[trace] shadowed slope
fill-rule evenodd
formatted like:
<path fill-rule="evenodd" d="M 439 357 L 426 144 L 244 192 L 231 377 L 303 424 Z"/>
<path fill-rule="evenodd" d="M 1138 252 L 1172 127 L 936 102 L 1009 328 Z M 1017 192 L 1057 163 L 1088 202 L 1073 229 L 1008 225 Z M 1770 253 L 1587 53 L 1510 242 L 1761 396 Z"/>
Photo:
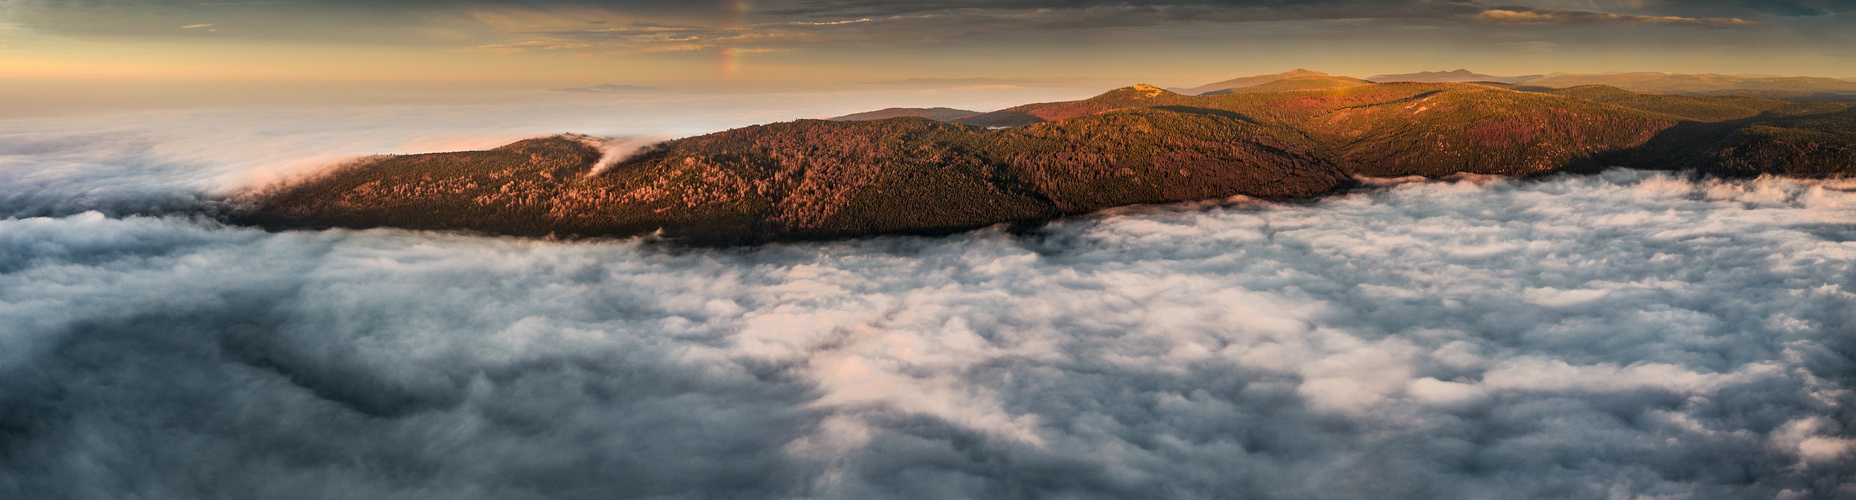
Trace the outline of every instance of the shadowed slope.
<path fill-rule="evenodd" d="M 1547 93 L 1572 97 L 1630 108 L 1669 114 L 1699 121 L 1715 122 L 1748 118 L 1756 116 L 1763 112 L 1786 105 L 1783 101 L 1741 96 L 1702 96 L 1639 94 L 1604 85 L 1587 85 L 1551 91 Z"/>
<path fill-rule="evenodd" d="M 1776 175 L 1806 177 L 1847 176 L 1856 173 L 1856 105 L 1844 104 L 1842 110 L 1779 117 L 1768 120 L 1742 122 L 1722 139 L 1711 146 L 1689 165 L 1718 175 L 1735 176 Z M 1825 111 L 1821 107 L 1813 111 Z"/>

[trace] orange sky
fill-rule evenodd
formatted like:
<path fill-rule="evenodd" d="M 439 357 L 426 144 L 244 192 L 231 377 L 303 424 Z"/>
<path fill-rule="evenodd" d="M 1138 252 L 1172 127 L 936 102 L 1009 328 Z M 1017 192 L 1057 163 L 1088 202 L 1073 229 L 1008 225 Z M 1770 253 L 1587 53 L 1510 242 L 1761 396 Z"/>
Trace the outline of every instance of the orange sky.
<path fill-rule="evenodd" d="M 1771 1 L 1537 0 L 1516 5 L 1414 0 L 1335 0 L 1312 6 L 1279 1 L 1117 2 L 1023 0 L 1000 2 L 949 0 L 933 4 L 871 0 L 720 1 L 712 2 L 417 0 L 390 3 L 344 0 L 198 2 L 181 0 L 0 0 L 0 91 L 0 106 L 58 108 L 56 103 L 246 101 L 456 94 L 618 84 L 676 88 L 797 88 L 852 87 L 874 81 L 929 77 L 954 78 L 1092 77 L 1186 86 L 1239 76 L 1307 68 L 1352 76 L 1461 68 L 1499 75 L 1563 72 L 1667 71 L 1856 77 L 1856 12 L 1835 1 Z"/>

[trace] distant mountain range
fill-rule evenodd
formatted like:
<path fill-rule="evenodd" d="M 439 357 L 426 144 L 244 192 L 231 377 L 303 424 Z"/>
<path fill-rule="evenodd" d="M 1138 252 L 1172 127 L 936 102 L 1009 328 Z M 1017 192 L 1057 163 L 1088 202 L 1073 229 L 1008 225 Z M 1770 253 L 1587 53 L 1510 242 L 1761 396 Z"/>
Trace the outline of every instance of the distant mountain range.
<path fill-rule="evenodd" d="M 913 78 L 909 79 L 867 82 L 870 85 L 897 86 L 923 86 L 934 87 L 957 86 L 1008 85 L 1027 83 L 1026 79 L 978 78 Z"/>
<path fill-rule="evenodd" d="M 1830 78 L 1747 75 L 1645 73 L 1584 74 L 1555 73 L 1522 82 L 1521 84 L 1558 88 L 1586 85 L 1607 85 L 1637 92 L 1679 94 L 1745 95 L 1776 98 L 1810 98 L 1816 96 L 1842 94 L 1856 94 L 1856 82 Z"/>
<path fill-rule="evenodd" d="M 1496 76 L 1480 74 L 1463 69 L 1459 69 L 1452 71 L 1431 71 L 1415 73 L 1383 75 L 1376 75 L 1365 79 L 1375 82 L 1475 82 L 1482 81 L 1514 84 L 1541 77 L 1542 75 L 1508 76 Z"/>
<path fill-rule="evenodd" d="M 1031 104 L 969 116 L 948 118 L 955 110 L 929 110 L 956 124 L 907 115 L 875 120 L 808 120 L 752 126 L 665 142 L 595 172 L 603 153 L 583 138 L 567 136 L 520 141 L 494 150 L 379 157 L 313 179 L 253 193 L 229 221 L 275 228 L 385 226 L 535 236 L 622 236 L 654 233 L 678 241 L 718 244 L 890 234 L 939 234 L 1003 223 L 1032 222 L 1120 206 L 1233 197 L 1306 198 L 1349 189 L 1357 178 L 1470 174 L 1529 176 L 1610 168 L 1689 169 L 1720 176 L 1777 175 L 1811 177 L 1856 175 L 1856 102 L 1788 102 L 1754 97 L 1643 94 L 1598 84 L 1547 90 L 1501 83 L 1363 83 L 1306 74 L 1276 82 L 1326 78 L 1333 87 L 1202 96 L 1184 95 L 1147 85 L 1120 88 L 1085 100 Z"/>
<path fill-rule="evenodd" d="M 1284 90 L 1299 88 L 1331 88 L 1351 82 L 1488 82 L 1510 84 L 1542 90 L 1590 85 L 1605 85 L 1640 93 L 1699 95 L 1736 95 L 1791 100 L 1845 100 L 1856 94 L 1856 79 L 1754 75 L 1687 74 L 1642 72 L 1638 73 L 1584 74 L 1556 73 L 1545 75 L 1499 76 L 1476 73 L 1465 69 L 1371 76 L 1362 80 L 1300 69 L 1290 72 L 1237 78 L 1194 87 L 1168 89 L 1178 93 L 1193 95 Z"/>
<path fill-rule="evenodd" d="M 831 118 L 828 120 L 841 121 L 862 121 L 901 117 L 920 117 L 938 121 L 951 122 L 958 119 L 982 114 L 980 112 L 943 107 L 927 108 L 907 108 L 893 107 L 875 111 L 863 112 Z"/>
<path fill-rule="evenodd" d="M 1306 76 L 1281 79 L 1261 84 L 1206 92 L 1199 95 L 1222 95 L 1242 93 L 1275 92 L 1301 90 L 1333 89 L 1370 84 L 1374 82 L 1360 79 L 1342 76 Z"/>
<path fill-rule="evenodd" d="M 889 87 L 944 88 L 1000 86 L 1025 87 L 1051 87 L 1101 84 L 1105 79 L 1099 78 L 1073 77 L 996 78 L 975 77 L 977 78 L 915 78 L 868 82 L 864 84 Z"/>
<path fill-rule="evenodd" d="M 1313 77 L 1328 77 L 1334 75 L 1303 69 L 1297 69 L 1292 71 L 1275 74 L 1250 76 L 1231 79 L 1189 88 L 1172 88 L 1167 90 L 1177 93 L 1189 95 L 1199 95 L 1204 93 L 1259 85 L 1285 79 Z"/>

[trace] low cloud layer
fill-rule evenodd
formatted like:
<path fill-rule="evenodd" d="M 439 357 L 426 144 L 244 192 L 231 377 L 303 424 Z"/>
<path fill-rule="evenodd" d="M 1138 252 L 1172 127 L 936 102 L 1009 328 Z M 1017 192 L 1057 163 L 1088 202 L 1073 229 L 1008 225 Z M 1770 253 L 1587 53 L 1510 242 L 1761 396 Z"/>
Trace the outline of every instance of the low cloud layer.
<path fill-rule="evenodd" d="M 10 140 L 5 183 L 44 187 L 45 196 L 7 199 L 15 217 L 0 219 L 0 497 L 291 498 L 1842 498 L 1856 495 L 1856 337 L 1856 185 L 1778 179 L 1726 182 L 1629 171 L 1537 181 L 1411 183 L 1312 203 L 1160 208 L 1061 222 L 1028 236 L 985 231 L 948 238 L 891 238 L 725 250 L 663 248 L 629 241 L 567 243 L 384 230 L 268 233 L 200 220 L 184 210 L 85 212 L 84 190 L 112 183 L 147 185 L 136 193 L 189 193 L 189 158 L 46 179 L 55 158 L 124 158 L 177 146 L 158 136 L 137 148 L 95 138 L 60 148 Z"/>

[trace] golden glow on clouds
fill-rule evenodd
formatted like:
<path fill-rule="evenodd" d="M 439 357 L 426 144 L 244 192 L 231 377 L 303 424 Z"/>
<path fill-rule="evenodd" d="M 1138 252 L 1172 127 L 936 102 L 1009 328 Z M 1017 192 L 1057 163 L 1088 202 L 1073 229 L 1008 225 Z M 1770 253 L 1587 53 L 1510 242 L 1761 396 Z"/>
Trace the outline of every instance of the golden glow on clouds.
<path fill-rule="evenodd" d="M 603 9 L 589 8 L 512 8 L 471 10 L 469 16 L 491 31 L 513 39 L 474 46 L 470 50 L 494 54 L 511 55 L 527 53 L 568 52 L 583 55 L 618 57 L 701 52 L 713 54 L 716 66 L 715 77 L 726 80 L 737 77 L 748 54 L 787 52 L 787 48 L 766 47 L 767 44 L 802 44 L 831 42 L 831 38 L 780 28 L 784 26 L 828 26 L 869 21 L 865 19 L 839 21 L 748 24 L 747 17 L 752 8 L 747 1 L 731 0 L 723 3 L 720 18 L 706 19 L 699 16 L 680 19 L 642 19 Z"/>
<path fill-rule="evenodd" d="M 741 63 L 740 56 L 735 48 L 729 47 L 725 47 L 717 50 L 719 58 L 719 73 L 722 78 L 733 78 L 738 71 Z"/>
<path fill-rule="evenodd" d="M 1611 23 L 1628 25 L 1645 24 L 1670 24 L 1700 26 L 1747 26 L 1759 24 L 1736 18 L 1698 18 L 1667 16 L 1647 16 L 1625 15 L 1578 10 L 1516 9 L 1499 8 L 1486 10 L 1471 17 L 1477 21 L 1493 24 L 1539 25 L 1544 24 L 1578 24 Z"/>
<path fill-rule="evenodd" d="M 1353 18 L 1298 14 L 1313 7 L 1290 9 L 1211 5 L 1102 4 L 1091 7 L 925 9 L 915 5 L 852 2 L 863 11 L 794 11 L 814 4 L 732 0 L 633 9 L 527 2 L 452 7 L 433 1 L 358 7 L 359 3 L 141 3 L 118 0 L 114 9 L 79 8 L 59 0 L 0 0 L 10 10 L 0 10 L 0 83 L 88 81 L 133 86 L 148 82 L 313 83 L 445 88 L 541 89 L 616 84 L 665 87 L 836 86 L 913 78 L 1111 77 L 1181 86 L 1300 67 L 1356 76 L 1466 67 L 1489 74 L 1628 71 L 1811 74 L 1856 77 L 1856 29 L 1809 32 L 1773 17 L 1677 17 L 1632 0 L 1522 0 L 1489 4 L 1424 2 L 1412 12 L 1363 11 Z M 33 18 L 21 6 L 51 13 Z"/>
<path fill-rule="evenodd" d="M 1526 11 L 1519 11 L 1495 9 L 1483 12 L 1475 16 L 1478 20 L 1499 23 L 1545 23 L 1553 21 L 1553 16 L 1547 13 Z"/>
<path fill-rule="evenodd" d="M 0 54 L 0 79 L 50 79 L 256 82 L 493 83 L 527 83 L 541 87 L 555 82 L 608 78 L 609 68 L 589 64 L 581 54 L 528 54 L 512 57 L 461 50 L 434 50 L 412 47 L 335 47 L 298 44 L 254 43 L 231 44 L 177 41 L 173 42 L 148 42 L 132 45 L 84 43 L 65 43 L 36 46 L 33 50 Z M 628 67 L 646 71 L 685 71 L 677 61 L 638 60 L 625 62 Z"/>

